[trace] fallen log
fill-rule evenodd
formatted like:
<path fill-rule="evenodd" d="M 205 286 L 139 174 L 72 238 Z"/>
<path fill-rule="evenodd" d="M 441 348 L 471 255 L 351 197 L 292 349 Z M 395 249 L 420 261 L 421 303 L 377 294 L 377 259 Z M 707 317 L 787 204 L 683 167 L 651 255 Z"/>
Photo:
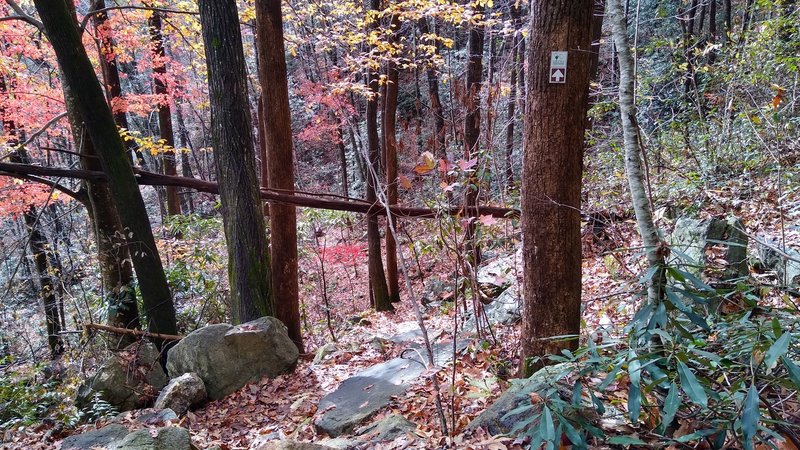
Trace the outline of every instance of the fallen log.
<path fill-rule="evenodd" d="M 183 339 L 184 336 L 167 334 L 154 333 L 141 330 L 116 327 L 112 326 L 93 323 L 83 324 L 84 331 L 87 333 L 91 329 L 99 330 L 116 334 L 140 337 L 147 337 L 154 338 L 166 341 L 175 341 Z"/>
<path fill-rule="evenodd" d="M 326 199 L 293 193 L 277 192 L 273 190 L 261 189 L 260 196 L 263 200 L 309 208 L 335 210 L 378 215 L 386 215 L 388 210 L 398 218 L 434 218 L 441 215 L 466 216 L 474 216 L 485 215 L 497 218 L 506 218 L 519 217 L 519 209 L 489 206 L 465 207 L 454 207 L 439 209 L 421 208 L 392 205 L 388 206 L 378 202 L 372 203 L 357 199 L 347 200 Z M 0 175 L 22 178 L 33 176 L 47 176 L 107 182 L 107 176 L 101 171 L 94 171 L 75 169 L 63 169 L 24 164 L 0 162 Z M 184 187 L 211 194 L 218 194 L 218 183 L 187 177 L 166 175 L 134 169 L 136 179 L 140 185 L 169 186 Z"/>

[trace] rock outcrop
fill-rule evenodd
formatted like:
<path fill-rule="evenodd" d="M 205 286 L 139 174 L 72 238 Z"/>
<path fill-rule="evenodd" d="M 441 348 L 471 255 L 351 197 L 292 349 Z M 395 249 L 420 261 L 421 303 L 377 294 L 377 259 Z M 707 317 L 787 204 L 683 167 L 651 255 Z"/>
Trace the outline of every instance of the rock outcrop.
<path fill-rule="evenodd" d="M 288 336 L 286 327 L 277 319 L 272 317 L 263 317 L 241 325 L 217 324 L 206 326 L 191 333 L 168 352 L 167 368 L 171 378 L 176 378 L 186 373 L 195 373 L 204 383 L 209 400 L 217 400 L 264 376 L 273 377 L 293 371 L 300 353 Z"/>

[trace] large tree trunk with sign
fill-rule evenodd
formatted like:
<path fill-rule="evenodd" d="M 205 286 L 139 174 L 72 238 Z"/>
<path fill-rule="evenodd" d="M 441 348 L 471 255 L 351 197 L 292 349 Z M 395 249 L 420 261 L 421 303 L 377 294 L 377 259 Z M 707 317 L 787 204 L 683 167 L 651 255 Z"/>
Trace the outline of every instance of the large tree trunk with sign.
<path fill-rule="evenodd" d="M 202 0 L 198 3 L 207 63 L 212 120 L 212 136 L 228 255 L 228 272 L 232 304 L 231 313 L 233 322 L 239 323 L 274 314 L 271 286 L 268 243 L 262 211 L 255 166 L 255 152 L 248 98 L 245 65 L 237 8 L 234 0 Z"/>
<path fill-rule="evenodd" d="M 580 210 L 582 163 L 591 61 L 590 55 L 593 0 L 533 0 L 531 7 L 528 50 L 528 84 L 522 195 L 522 216 L 524 264 L 524 303 L 522 341 L 521 375 L 526 376 L 548 361 L 536 359 L 558 353 L 565 348 L 577 348 L 580 327 L 581 271 Z M 551 340 L 551 336 L 576 335 L 572 340 Z M 556 51 L 567 51 L 567 62 L 562 54 L 550 54 Z"/>
<path fill-rule="evenodd" d="M 280 0 L 255 0 L 258 41 L 259 79 L 262 91 L 262 113 L 261 117 L 263 132 L 269 187 L 286 192 L 294 191 L 294 160 L 286 65 Z M 303 352 L 299 303 L 296 207 L 292 205 L 276 202 L 270 206 L 272 280 L 275 314 L 287 327 L 289 336 Z"/>

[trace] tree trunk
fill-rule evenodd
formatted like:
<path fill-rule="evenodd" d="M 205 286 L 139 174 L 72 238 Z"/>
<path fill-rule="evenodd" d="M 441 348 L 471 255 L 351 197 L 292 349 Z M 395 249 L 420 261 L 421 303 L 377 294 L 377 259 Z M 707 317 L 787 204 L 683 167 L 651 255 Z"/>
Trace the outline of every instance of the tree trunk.
<path fill-rule="evenodd" d="M 52 248 L 45 234 L 41 232 L 39 225 L 39 219 L 35 205 L 30 205 L 23 214 L 23 219 L 29 234 L 28 241 L 39 280 L 38 292 L 42 302 L 45 319 L 47 338 L 52 360 L 64 353 L 64 344 L 60 334 L 63 326 L 59 313 L 56 282 L 53 278 L 56 268 L 49 263 L 53 259 L 48 254 Z M 7 143 L 11 149 L 20 144 L 16 138 L 16 126 L 6 115 L 5 108 L 0 108 L 0 115 L 2 119 L 2 128 L 8 139 Z M 10 161 L 18 163 L 31 163 L 23 147 L 10 155 Z M 7 91 L 4 78 L 0 77 L 0 90 L 4 95 Z"/>
<path fill-rule="evenodd" d="M 396 123 L 399 88 L 399 72 L 395 62 L 390 60 L 387 64 L 387 82 L 386 86 L 382 129 L 384 141 L 387 193 L 387 200 L 390 205 L 396 205 L 398 201 L 398 161 L 397 150 Z M 396 229 L 397 221 L 389 214 L 385 231 L 386 265 L 387 286 L 391 302 L 400 302 L 398 264 L 396 239 L 391 230 Z M 392 34 L 390 38 L 391 43 L 397 41 L 400 25 L 398 16 L 394 15 L 391 22 Z"/>
<path fill-rule="evenodd" d="M 166 82 L 166 57 L 163 43 L 161 11 L 152 11 L 148 21 L 151 44 L 151 50 L 153 61 L 153 71 L 154 93 L 158 98 L 158 117 L 160 138 L 165 146 L 165 150 L 162 156 L 163 164 L 163 174 L 168 175 L 177 175 L 177 169 L 174 149 L 175 145 L 169 99 Z M 181 207 L 177 188 L 168 186 L 166 190 L 167 214 L 172 215 L 181 215 Z"/>
<path fill-rule="evenodd" d="M 640 234 L 644 245 L 649 266 L 655 269 L 653 276 L 648 282 L 648 301 L 652 304 L 656 304 L 663 299 L 665 282 L 665 258 L 664 251 L 665 245 L 660 239 L 652 216 L 645 184 L 645 175 L 642 168 L 639 134 L 634 95 L 634 63 L 630 48 L 625 15 L 620 0 L 608 0 L 609 19 L 611 20 L 613 37 L 618 49 L 620 72 L 619 101 L 625 152 L 625 166 L 634 209 Z"/>
<path fill-rule="evenodd" d="M 291 122 L 281 9 L 281 0 L 256 0 L 255 4 L 258 39 L 259 78 L 261 86 L 264 112 L 263 122 L 267 161 L 269 187 L 283 191 L 294 192 L 294 163 Z M 271 262 L 274 268 L 272 276 L 275 316 L 287 326 L 289 336 L 303 353 L 298 287 L 298 263 L 296 209 L 293 205 L 276 203 L 270 206 L 271 236 Z"/>
<path fill-rule="evenodd" d="M 378 97 L 379 93 L 378 72 L 373 69 L 368 69 L 367 84 L 370 94 L 366 108 L 366 123 L 368 142 L 367 186 L 366 199 L 368 203 L 374 203 L 378 200 L 376 193 L 380 178 L 380 145 L 377 124 Z M 378 216 L 375 212 L 367 215 L 368 265 L 372 304 L 377 311 L 390 311 L 394 310 L 389 294 L 382 260 Z M 379 11 L 379 0 L 369 0 L 371 10 Z M 371 29 L 378 29 L 377 18 L 372 18 Z"/>
<path fill-rule="evenodd" d="M 178 124 L 178 133 L 181 151 L 180 153 L 181 167 L 181 174 L 185 177 L 193 177 L 191 166 L 189 159 L 189 151 L 193 151 L 190 137 L 184 122 L 182 111 L 180 104 L 176 104 L 176 117 Z M 182 210 L 193 214 L 195 211 L 192 192 L 185 188 L 181 193 L 180 197 L 182 202 Z"/>
<path fill-rule="evenodd" d="M 260 201 L 255 161 L 244 57 L 237 8 L 234 0 L 200 0 L 198 4 L 207 63 L 212 121 L 212 137 L 228 252 L 228 273 L 231 292 L 231 312 L 234 323 L 246 322 L 262 316 L 274 316 L 268 241 Z"/>
<path fill-rule="evenodd" d="M 522 324 L 521 376 L 528 376 L 535 369 L 549 363 L 543 357 L 549 354 L 559 354 L 562 349 L 577 347 L 580 328 L 581 284 L 581 223 L 580 211 L 582 164 L 591 60 L 590 58 L 593 0 L 533 0 L 530 14 L 528 60 L 528 110 L 526 114 L 522 196 L 522 221 L 524 265 L 524 308 Z M 568 51 L 566 83 L 550 84 L 550 68 L 551 51 Z M 574 335 L 575 339 L 554 341 L 550 336 Z"/>
<path fill-rule="evenodd" d="M 111 106 L 114 121 L 119 128 L 130 130 L 127 118 L 126 112 L 120 109 L 114 110 L 114 106 L 122 97 L 119 71 L 115 54 L 113 40 L 107 22 L 108 16 L 106 11 L 93 14 L 92 19 L 99 37 L 100 55 L 99 61 L 105 84 L 105 89 L 108 101 Z M 134 140 L 124 141 L 129 157 L 135 156 L 141 166 L 147 170 L 147 165 L 141 151 L 137 147 Z M 105 0 L 95 0 L 92 10 L 101 10 L 105 8 Z"/>
<path fill-rule="evenodd" d="M 479 144 L 481 122 L 481 97 L 483 66 L 484 26 L 474 25 L 470 28 L 468 42 L 468 59 L 466 71 L 466 90 L 465 94 L 466 112 L 464 124 L 464 160 L 478 159 L 480 151 Z M 469 216 L 475 216 L 474 211 L 477 205 L 480 186 L 481 182 L 476 175 L 481 165 L 477 163 L 475 172 L 470 176 L 465 197 L 465 205 Z M 474 220 L 467 223 L 465 236 L 466 248 L 469 260 L 476 268 L 480 262 L 480 251 L 475 241 L 476 224 Z M 484 11 L 484 6 L 476 6 L 476 14 L 482 16 Z"/>
<path fill-rule="evenodd" d="M 48 249 L 50 244 L 46 236 L 41 232 L 37 223 L 37 214 L 35 206 L 30 206 L 22 216 L 30 234 L 28 241 L 40 282 L 40 290 L 39 294 L 42 300 L 45 317 L 48 343 L 51 353 L 52 360 L 64 353 L 64 344 L 60 335 L 62 324 L 58 313 L 57 286 L 53 276 L 53 270 L 48 261 Z"/>
<path fill-rule="evenodd" d="M 84 122 L 88 135 L 97 151 L 103 170 L 112 181 L 110 185 L 115 205 L 125 205 L 118 210 L 133 263 L 138 279 L 149 330 L 156 333 L 176 334 L 176 319 L 174 306 L 143 200 L 112 115 L 82 43 L 79 31 L 67 5 L 63 0 L 36 0 L 35 4 L 48 36 L 57 56 L 62 71 L 64 82 L 70 86 L 75 99 L 75 104 Z"/>
<path fill-rule="evenodd" d="M 506 131 L 506 137 L 505 160 L 506 167 L 505 174 L 505 181 L 506 189 L 511 190 L 514 184 L 513 159 L 514 140 L 516 116 L 517 88 L 518 64 L 516 59 L 524 57 L 518 49 L 519 43 L 519 39 L 518 35 L 522 32 L 518 28 L 520 24 L 520 15 L 519 6 L 511 5 L 511 18 L 514 29 L 511 48 L 512 59 L 510 73 L 510 88 L 507 107 L 508 115 L 508 125 Z"/>
<path fill-rule="evenodd" d="M 447 160 L 446 144 L 445 121 L 439 90 L 439 78 L 435 67 L 432 63 L 427 66 L 426 72 L 430 105 L 434 121 L 434 129 L 433 152 L 438 158 Z M 421 34 L 428 34 L 431 32 L 428 25 L 428 19 L 422 16 L 418 23 Z M 438 54 L 438 43 L 434 43 L 436 50 L 435 54 Z"/>

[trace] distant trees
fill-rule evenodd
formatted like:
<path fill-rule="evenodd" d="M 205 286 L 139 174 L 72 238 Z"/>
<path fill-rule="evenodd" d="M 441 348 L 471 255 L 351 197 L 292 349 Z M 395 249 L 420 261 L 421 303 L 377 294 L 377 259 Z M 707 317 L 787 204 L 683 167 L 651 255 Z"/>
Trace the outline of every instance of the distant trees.
<path fill-rule="evenodd" d="M 231 315 L 234 323 L 244 322 L 263 316 L 274 316 L 269 255 L 269 248 L 259 194 L 255 165 L 255 159 L 243 48 L 236 4 L 234 0 L 200 0 L 198 4 L 207 64 L 212 123 L 211 128 L 228 254 L 228 276 L 231 293 Z"/>
<path fill-rule="evenodd" d="M 581 285 L 581 264 L 580 217 L 582 164 L 591 61 L 592 0 L 533 0 L 530 12 L 528 59 L 527 113 L 525 119 L 525 145 L 522 192 L 522 217 L 524 272 L 521 371 L 524 376 L 530 375 L 533 369 L 542 365 L 541 360 L 529 365 L 529 359 L 559 353 L 562 348 L 576 348 L 580 331 Z M 550 60 L 552 51 L 568 51 L 568 58 L 565 84 L 550 83 Z M 551 340 L 550 336 L 575 335 L 574 339 Z"/>

